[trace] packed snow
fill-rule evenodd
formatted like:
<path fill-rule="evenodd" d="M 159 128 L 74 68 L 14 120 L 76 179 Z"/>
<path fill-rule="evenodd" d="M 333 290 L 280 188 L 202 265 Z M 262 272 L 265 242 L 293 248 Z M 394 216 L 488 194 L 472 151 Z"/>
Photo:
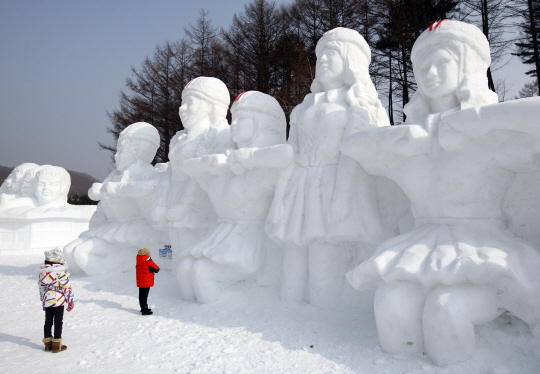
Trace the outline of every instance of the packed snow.
<path fill-rule="evenodd" d="M 373 293 L 347 290 L 348 303 L 332 311 L 322 310 L 305 303 L 281 302 L 278 288 L 264 288 L 251 281 L 242 282 L 224 290 L 220 299 L 214 303 L 202 304 L 182 300 L 177 282 L 170 271 L 163 271 L 156 275 L 156 285 L 150 290 L 149 301 L 154 314 L 150 316 L 141 316 L 138 303 L 138 290 L 135 284 L 135 255 L 132 270 L 90 277 L 71 275 L 70 279 L 75 295 L 75 309 L 64 316 L 63 343 L 69 348 L 60 354 L 44 352 L 42 343 L 44 314 L 40 306 L 36 270 L 44 261 L 43 253 L 23 254 L 13 251 L 5 251 L 0 254 L 0 282 L 7 297 L 0 307 L 2 326 L 0 332 L 0 373 L 41 373 L 45 368 L 70 373 L 150 373 L 347 373 L 400 374 L 404 373 L 471 374 L 531 374 L 540 372 L 540 354 L 534 352 L 532 338 L 527 325 L 507 313 L 486 325 L 477 327 L 477 343 L 475 356 L 466 362 L 448 367 L 436 367 L 423 353 L 394 355 L 384 353 L 379 346 L 373 311 Z"/>

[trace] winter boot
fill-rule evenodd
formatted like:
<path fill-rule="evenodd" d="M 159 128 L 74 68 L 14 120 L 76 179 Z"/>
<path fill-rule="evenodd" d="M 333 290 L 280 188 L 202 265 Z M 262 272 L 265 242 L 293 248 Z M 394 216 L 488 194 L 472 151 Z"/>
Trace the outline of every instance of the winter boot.
<path fill-rule="evenodd" d="M 63 351 L 67 349 L 67 346 L 61 344 L 62 342 L 62 338 L 58 338 L 60 339 L 52 339 L 52 351 L 53 353 L 57 353 Z"/>
<path fill-rule="evenodd" d="M 148 306 L 148 304 L 146 304 L 146 310 L 150 312 L 152 312 L 152 311 Z"/>
<path fill-rule="evenodd" d="M 52 337 L 48 337 L 43 339 L 43 343 L 45 344 L 45 348 L 44 351 L 47 352 L 51 351 L 52 349 Z"/>
<path fill-rule="evenodd" d="M 149 310 L 147 305 L 145 305 L 145 309 L 144 307 L 141 312 L 142 312 L 142 315 L 152 315 L 153 313 L 150 309 Z"/>

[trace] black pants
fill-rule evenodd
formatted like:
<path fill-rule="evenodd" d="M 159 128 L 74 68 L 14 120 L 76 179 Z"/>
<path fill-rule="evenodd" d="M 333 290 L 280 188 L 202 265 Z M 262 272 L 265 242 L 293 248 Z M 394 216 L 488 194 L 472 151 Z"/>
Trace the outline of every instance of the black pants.
<path fill-rule="evenodd" d="M 54 319 L 54 339 L 60 339 L 62 336 L 62 328 L 63 322 L 64 306 L 59 306 L 57 307 L 51 307 L 45 308 L 45 318 L 44 333 L 44 337 L 47 338 L 52 337 L 51 331 L 53 324 Z"/>
<path fill-rule="evenodd" d="M 148 296 L 150 288 L 149 287 L 147 288 L 139 288 L 139 301 L 140 307 L 141 309 L 145 309 L 147 304 Z"/>

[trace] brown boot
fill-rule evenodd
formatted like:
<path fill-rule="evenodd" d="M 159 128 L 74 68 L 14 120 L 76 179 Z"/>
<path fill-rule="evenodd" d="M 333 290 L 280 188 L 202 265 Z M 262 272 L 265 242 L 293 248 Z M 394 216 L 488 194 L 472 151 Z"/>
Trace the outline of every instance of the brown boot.
<path fill-rule="evenodd" d="M 63 351 L 67 349 L 67 346 L 61 344 L 62 342 L 62 338 L 58 339 L 52 339 L 52 351 L 53 353 L 57 353 Z"/>
<path fill-rule="evenodd" d="M 48 337 L 43 339 L 43 343 L 45 344 L 45 349 L 43 350 L 47 352 L 52 350 L 52 337 Z"/>

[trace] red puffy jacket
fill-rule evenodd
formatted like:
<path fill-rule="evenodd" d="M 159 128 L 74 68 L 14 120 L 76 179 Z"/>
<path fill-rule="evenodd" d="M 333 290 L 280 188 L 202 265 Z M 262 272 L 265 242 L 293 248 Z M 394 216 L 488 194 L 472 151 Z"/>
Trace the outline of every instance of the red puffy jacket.
<path fill-rule="evenodd" d="M 150 256 L 144 255 L 137 255 L 136 275 L 137 287 L 143 288 L 154 287 L 154 273 L 158 272 L 160 268 L 153 262 Z"/>

